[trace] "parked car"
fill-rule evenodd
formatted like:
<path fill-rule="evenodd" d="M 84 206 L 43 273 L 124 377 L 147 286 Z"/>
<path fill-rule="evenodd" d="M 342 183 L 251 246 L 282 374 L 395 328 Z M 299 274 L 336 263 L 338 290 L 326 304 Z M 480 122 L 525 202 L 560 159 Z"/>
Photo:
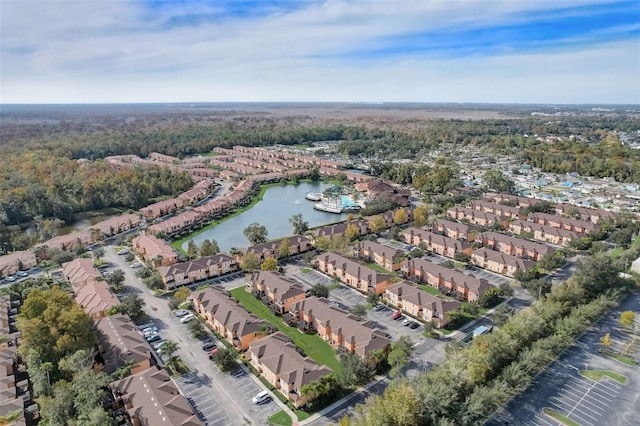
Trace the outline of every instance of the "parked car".
<path fill-rule="evenodd" d="M 174 312 L 177 318 L 178 317 L 183 317 L 189 314 L 189 310 L 179 309 Z"/>
<path fill-rule="evenodd" d="M 202 345 L 202 349 L 205 351 L 210 351 L 216 348 L 217 346 L 215 342 L 208 340 L 210 341 L 205 341 Z"/>
<path fill-rule="evenodd" d="M 18 270 L 17 275 L 21 277 L 25 277 L 28 276 L 28 273 L 24 271 L 19 271 Z"/>
<path fill-rule="evenodd" d="M 266 402 L 271 399 L 271 396 L 268 391 L 263 391 L 258 394 L 252 398 L 252 402 L 255 404 L 260 404 Z"/>
<path fill-rule="evenodd" d="M 156 342 L 155 342 L 150 346 L 152 346 L 154 350 L 158 351 L 166 342 L 166 341 L 161 340 Z"/>
<path fill-rule="evenodd" d="M 219 348 L 215 347 L 217 348 L 214 348 L 208 352 L 208 358 L 211 360 L 215 354 L 216 353 L 219 351 Z"/>
<path fill-rule="evenodd" d="M 151 343 L 151 342 L 155 342 L 161 340 L 161 337 L 159 333 L 155 332 L 156 333 L 152 333 L 146 336 L 145 337 L 146 340 Z"/>
<path fill-rule="evenodd" d="M 145 337 L 152 334 L 157 333 L 158 333 L 158 331 L 157 327 L 153 326 L 152 327 L 148 327 L 142 330 L 143 334 Z"/>
<path fill-rule="evenodd" d="M 105 269 L 110 267 L 109 263 L 103 263 L 98 266 L 98 269 Z"/>
<path fill-rule="evenodd" d="M 125 248 L 120 250 L 116 253 L 119 255 L 125 255 L 129 253 L 129 250 Z"/>
<path fill-rule="evenodd" d="M 412 323 L 411 319 L 406 318 L 406 319 L 402 321 L 402 325 L 405 326 L 407 326 L 411 324 Z"/>
<path fill-rule="evenodd" d="M 195 318 L 196 317 L 192 314 L 188 314 L 184 316 L 180 319 L 181 324 L 182 323 L 185 324 L 189 322 Z"/>
<path fill-rule="evenodd" d="M 139 262 L 134 262 L 131 266 L 131 268 L 135 269 L 138 268 L 139 268 L 143 265 Z"/>
<path fill-rule="evenodd" d="M 296 346 L 295 350 L 302 356 L 305 357 L 307 356 L 305 352 L 302 348 Z"/>
<path fill-rule="evenodd" d="M 385 309 L 385 305 L 381 304 L 377 304 L 374 309 L 376 311 L 381 311 Z"/>
<path fill-rule="evenodd" d="M 397 320 L 401 318 L 402 316 L 402 312 L 399 310 L 393 313 L 391 317 L 393 320 Z"/>
<path fill-rule="evenodd" d="M 13 276 L 9 276 L 5 278 L 7 279 L 7 280 L 11 282 L 13 282 L 17 279 Z"/>
<path fill-rule="evenodd" d="M 412 329 L 417 329 L 420 325 L 420 324 L 416 322 L 413 322 L 408 326 Z"/>

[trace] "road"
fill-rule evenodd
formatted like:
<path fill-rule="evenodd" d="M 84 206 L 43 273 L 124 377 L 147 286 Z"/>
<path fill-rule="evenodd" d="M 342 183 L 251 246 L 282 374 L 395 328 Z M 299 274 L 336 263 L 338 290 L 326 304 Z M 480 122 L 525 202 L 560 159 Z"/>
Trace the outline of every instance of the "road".
<path fill-rule="evenodd" d="M 190 337 L 186 325 L 182 324 L 171 311 L 165 298 L 159 297 L 146 288 L 122 256 L 115 254 L 114 246 L 105 246 L 105 258 L 112 266 L 124 270 L 127 292 L 138 294 L 145 302 L 145 311 L 156 324 L 163 339 L 177 342 L 179 346 L 178 354 L 192 371 L 184 380 L 176 380 L 184 394 L 194 400 L 203 397 L 197 401 L 198 410 L 207 415 L 208 425 L 261 425 L 267 423 L 267 418 L 281 409 L 276 401 L 257 406 L 251 403 L 251 398 L 264 389 L 248 375 L 244 376 L 245 380 L 241 386 L 238 381 L 241 378 L 221 373 L 218 369 L 208 358 L 201 346 L 201 341 Z"/>

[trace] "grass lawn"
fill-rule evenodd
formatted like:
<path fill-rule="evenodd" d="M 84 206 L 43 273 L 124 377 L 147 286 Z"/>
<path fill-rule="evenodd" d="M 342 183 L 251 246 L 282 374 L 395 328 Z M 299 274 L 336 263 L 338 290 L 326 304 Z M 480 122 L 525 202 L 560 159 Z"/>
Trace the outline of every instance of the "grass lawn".
<path fill-rule="evenodd" d="M 558 412 L 550 408 L 544 408 L 543 411 L 546 415 L 550 417 L 567 426 L 580 426 L 580 424 L 570 419 Z"/>
<path fill-rule="evenodd" d="M 281 410 L 268 418 L 268 424 L 270 425 L 285 426 L 291 426 L 292 424 L 292 420 L 290 416 L 283 410 Z"/>
<path fill-rule="evenodd" d="M 453 331 L 442 328 L 438 330 L 443 334 L 444 336 L 445 334 L 445 336 L 450 334 L 454 332 Z"/>
<path fill-rule="evenodd" d="M 395 246 L 400 244 L 401 243 L 395 240 L 390 240 L 389 243 L 390 245 Z"/>
<path fill-rule="evenodd" d="M 296 409 L 293 410 L 297 417 L 299 421 L 301 421 L 305 420 L 310 417 L 314 413 L 309 413 L 305 411 Z"/>
<path fill-rule="evenodd" d="M 629 379 L 625 376 L 616 372 L 608 370 L 581 370 L 579 373 L 583 376 L 597 382 L 601 380 L 604 377 L 608 377 L 624 385 Z"/>
<path fill-rule="evenodd" d="M 310 335 L 302 333 L 295 328 L 287 325 L 283 322 L 282 318 L 276 316 L 261 302 L 245 291 L 244 286 L 231 290 L 231 295 L 237 299 L 245 308 L 260 318 L 266 320 L 279 330 L 286 335 L 298 346 L 304 350 L 306 354 L 320 364 L 324 364 L 337 373 L 340 371 L 340 365 L 337 359 L 335 351 L 331 346 L 316 335 Z"/>
<path fill-rule="evenodd" d="M 441 294 L 438 289 L 428 285 L 418 285 L 419 288 L 424 291 L 430 294 L 438 296 L 441 296 Z"/>
<path fill-rule="evenodd" d="M 382 267 L 374 263 L 370 263 L 366 264 L 366 266 L 375 271 L 385 274 L 388 274 L 397 277 L 397 272 L 393 271 L 389 271 Z"/>
<path fill-rule="evenodd" d="M 305 267 L 303 268 L 302 268 L 301 272 L 304 274 L 310 273 L 311 272 L 311 268 Z"/>
<path fill-rule="evenodd" d="M 634 359 L 628 356 L 614 353 L 611 352 L 607 352 L 604 354 L 610 357 L 627 365 L 634 366 L 638 364 Z"/>
<path fill-rule="evenodd" d="M 610 257 L 614 259 L 620 257 L 623 251 L 623 248 L 621 247 L 617 247 L 610 252 Z"/>

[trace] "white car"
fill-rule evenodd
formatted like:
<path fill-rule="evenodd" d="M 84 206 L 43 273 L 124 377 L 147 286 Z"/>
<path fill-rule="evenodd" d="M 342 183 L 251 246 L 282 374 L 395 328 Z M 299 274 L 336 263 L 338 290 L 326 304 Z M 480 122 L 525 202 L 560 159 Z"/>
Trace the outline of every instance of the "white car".
<path fill-rule="evenodd" d="M 11 282 L 14 282 L 16 280 L 15 276 L 9 276 L 5 278 L 7 279 L 7 280 Z"/>
<path fill-rule="evenodd" d="M 252 398 L 252 402 L 255 404 L 260 404 L 265 402 L 271 399 L 271 397 L 268 391 L 263 391 L 258 394 Z"/>
<path fill-rule="evenodd" d="M 189 314 L 189 311 L 183 309 L 179 309 L 175 311 L 176 318 L 177 317 L 183 317 Z"/>
<path fill-rule="evenodd" d="M 21 277 L 24 277 L 28 276 L 28 273 L 24 271 L 20 271 L 16 273 L 18 274 L 17 275 Z"/>
<path fill-rule="evenodd" d="M 182 323 L 185 324 L 189 322 L 195 318 L 196 317 L 192 314 L 188 314 L 184 316 L 180 319 L 181 324 Z"/>
<path fill-rule="evenodd" d="M 138 268 L 139 268 L 143 265 L 139 262 L 134 262 L 131 266 L 131 268 L 135 269 Z"/>

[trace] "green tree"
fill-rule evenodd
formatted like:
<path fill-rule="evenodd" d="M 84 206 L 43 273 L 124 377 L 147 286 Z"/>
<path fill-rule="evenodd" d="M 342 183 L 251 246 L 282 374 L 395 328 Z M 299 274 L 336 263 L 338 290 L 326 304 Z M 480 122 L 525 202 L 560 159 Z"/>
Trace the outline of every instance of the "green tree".
<path fill-rule="evenodd" d="M 182 287 L 174 293 L 174 297 L 177 301 L 180 304 L 184 303 L 187 299 L 190 296 L 191 292 L 188 287 Z"/>
<path fill-rule="evenodd" d="M 285 239 L 282 239 L 278 247 L 278 258 L 288 258 L 290 254 L 290 242 L 288 238 L 283 238 Z"/>
<path fill-rule="evenodd" d="M 348 241 L 355 241 L 360 235 L 360 231 L 359 229 L 356 225 L 352 224 L 348 224 L 346 228 L 344 234 Z"/>
<path fill-rule="evenodd" d="M 454 260 L 458 262 L 464 263 L 468 263 L 471 261 L 471 257 L 466 253 L 462 252 L 459 252 L 454 255 Z"/>
<path fill-rule="evenodd" d="M 122 291 L 124 288 L 125 275 L 123 270 L 117 269 L 110 274 L 105 277 L 105 280 L 113 290 L 113 291 L 118 292 Z"/>
<path fill-rule="evenodd" d="M 263 243 L 267 241 L 268 232 L 265 226 L 258 223 L 251 223 L 248 227 L 244 229 L 243 233 L 250 243 L 251 245 L 255 245 Z"/>
<path fill-rule="evenodd" d="M 127 295 L 121 299 L 121 304 L 119 309 L 121 313 L 128 315 L 134 322 L 138 322 L 147 317 L 143 309 L 145 302 L 141 297 L 136 294 L 131 293 Z"/>
<path fill-rule="evenodd" d="M 205 336 L 207 333 L 204 323 L 202 319 L 198 317 L 196 317 L 196 318 L 188 323 L 188 328 L 191 334 L 191 337 L 195 338 L 199 338 Z"/>
<path fill-rule="evenodd" d="M 635 315 L 633 311 L 625 311 L 621 313 L 618 323 L 625 328 L 629 329 L 633 329 L 635 322 Z"/>
<path fill-rule="evenodd" d="M 367 313 L 366 306 L 362 304 L 356 304 L 349 309 L 349 312 L 356 317 L 361 320 L 365 318 Z"/>
<path fill-rule="evenodd" d="M 248 251 L 243 257 L 240 266 L 245 271 L 254 271 L 259 269 L 261 265 L 260 261 L 254 252 Z"/>
<path fill-rule="evenodd" d="M 539 298 L 543 297 L 551 291 L 552 285 L 552 281 L 542 278 L 538 278 L 526 282 L 522 282 L 522 286 L 534 297 Z"/>
<path fill-rule="evenodd" d="M 496 169 L 491 169 L 486 172 L 483 176 L 484 185 L 490 190 L 494 191 L 508 193 L 512 193 L 515 189 L 515 183 L 503 175 L 503 174 L 500 170 Z"/>
<path fill-rule="evenodd" d="M 310 293 L 312 296 L 327 298 L 329 297 L 330 290 L 329 287 L 320 283 L 316 283 L 310 290 Z"/>
<path fill-rule="evenodd" d="M 499 327 L 507 323 L 508 321 L 515 312 L 515 309 L 511 308 L 510 306 L 505 304 L 497 308 L 492 318 L 494 324 Z"/>
<path fill-rule="evenodd" d="M 198 248 L 193 239 L 192 237 L 188 242 L 187 251 L 187 255 L 190 260 L 196 259 L 198 256 Z"/>
<path fill-rule="evenodd" d="M 216 240 L 214 238 L 213 240 L 205 239 L 202 244 L 200 248 L 200 255 L 201 257 L 212 256 L 216 254 L 220 253 L 220 249 Z"/>
<path fill-rule="evenodd" d="M 104 248 L 100 247 L 96 247 L 92 252 L 93 256 L 96 260 L 100 260 L 104 257 L 105 253 L 105 252 Z"/>
<path fill-rule="evenodd" d="M 606 290 L 618 287 L 621 282 L 618 271 L 614 266 L 611 257 L 604 253 L 598 253 L 594 255 L 582 258 L 577 261 L 575 271 L 572 277 L 577 284 L 584 288 L 588 295 L 593 296 L 604 293 Z"/>
<path fill-rule="evenodd" d="M 406 223 L 408 219 L 406 213 L 404 209 L 399 209 L 395 211 L 394 216 L 394 222 L 396 225 L 400 225 Z"/>
<path fill-rule="evenodd" d="M 604 352 L 609 352 L 610 348 L 612 344 L 610 336 L 610 333 L 607 333 L 599 339 L 599 342 L 602 347 Z"/>
<path fill-rule="evenodd" d="M 289 221 L 293 227 L 293 234 L 303 235 L 304 233 L 308 231 L 309 227 L 309 223 L 306 221 L 304 221 L 302 213 L 299 213 L 292 216 Z"/>
<path fill-rule="evenodd" d="M 377 234 L 384 230 L 386 226 L 384 219 L 379 215 L 374 215 L 369 222 L 369 226 L 372 232 Z"/>
<path fill-rule="evenodd" d="M 356 387 L 367 383 L 372 379 L 375 373 L 374 369 L 365 359 L 354 353 L 348 352 L 346 354 L 342 355 L 340 359 L 341 371 L 338 373 L 337 378 L 340 385 L 346 388 Z"/>
<path fill-rule="evenodd" d="M 220 369 L 223 372 L 228 372 L 233 370 L 239 366 L 236 360 L 237 352 L 229 348 L 225 348 L 219 350 L 213 354 L 212 359 Z"/>
<path fill-rule="evenodd" d="M 422 204 L 415 207 L 413 214 L 413 218 L 414 220 L 413 225 L 417 227 L 421 227 L 426 225 L 428 220 L 428 207 Z"/>
<path fill-rule="evenodd" d="M 159 290 L 165 288 L 164 283 L 161 276 L 158 271 L 152 271 L 151 275 L 143 279 L 143 283 L 150 289 L 156 291 L 154 290 Z"/>
<path fill-rule="evenodd" d="M 278 267 L 278 262 L 276 258 L 274 257 L 267 257 L 261 265 L 260 268 L 263 271 L 276 271 Z"/>
<path fill-rule="evenodd" d="M 36 350 L 40 355 L 43 362 L 51 361 L 55 362 L 67 355 L 81 349 L 92 348 L 95 344 L 95 335 L 93 331 L 93 322 L 90 317 L 72 298 L 69 294 L 58 287 L 54 287 L 47 290 L 35 289 L 30 292 L 24 303 L 18 316 L 17 326 L 21 333 L 21 344 L 18 349 L 22 355 L 27 355 L 30 349 Z"/>
<path fill-rule="evenodd" d="M 168 360 L 167 363 L 174 371 L 176 371 L 177 363 L 179 357 L 175 355 L 179 348 L 178 344 L 174 341 L 170 340 L 166 340 L 161 347 L 159 352 L 163 356 L 167 357 Z"/>

